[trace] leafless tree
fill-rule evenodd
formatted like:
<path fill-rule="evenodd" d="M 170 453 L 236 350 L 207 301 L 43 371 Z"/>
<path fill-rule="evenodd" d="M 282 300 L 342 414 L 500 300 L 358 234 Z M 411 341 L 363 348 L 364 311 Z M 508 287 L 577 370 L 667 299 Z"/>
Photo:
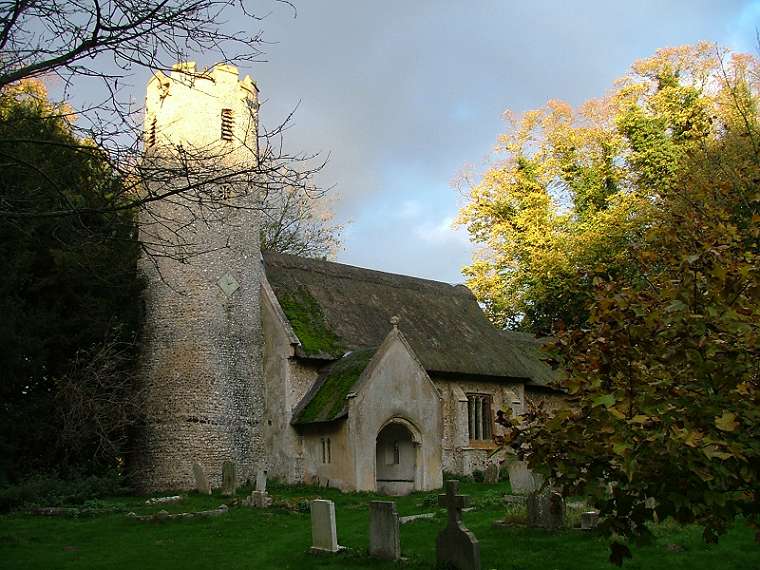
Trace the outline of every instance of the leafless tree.
<path fill-rule="evenodd" d="M 321 197 L 313 178 L 324 162 L 314 155 L 288 152 L 283 137 L 291 117 L 287 117 L 274 129 L 259 128 L 255 159 L 239 165 L 227 160 L 222 149 L 167 148 L 172 160 L 146 160 L 143 145 L 143 110 L 133 102 L 129 81 L 147 70 L 169 72 L 175 63 L 190 60 L 196 53 L 229 64 L 242 65 L 261 60 L 263 41 L 259 28 L 265 13 L 251 11 L 251 2 L 244 0 L 0 0 L 0 108 L 13 97 L 35 97 L 34 88 L 19 94 L 19 81 L 42 80 L 60 90 L 55 97 L 68 102 L 84 88 L 102 94 L 91 104 L 43 104 L 41 121 L 65 117 L 75 136 L 48 138 L 28 128 L 4 128 L 0 143 L 0 205 L 0 224 L 8 235 L 24 235 L 30 225 L 52 227 L 56 224 L 29 223 L 52 220 L 77 224 L 76 239 L 105 240 L 103 228 L 114 227 L 104 222 L 130 210 L 141 224 L 140 243 L 149 260 L 164 255 L 181 261 L 192 255 L 206 253 L 205 244 L 187 242 L 191 233 L 177 231 L 177 221 L 162 218 L 175 207 L 193 216 L 198 225 L 233 208 L 254 208 L 269 216 L 274 204 L 292 205 L 291 197 Z M 135 348 L 134 339 L 126 332 L 82 348 L 74 355 L 56 355 L 70 365 L 55 375 L 36 378 L 53 398 L 59 418 L 48 418 L 50 425 L 60 426 L 58 448 L 72 451 L 88 445 L 96 456 L 112 456 L 123 451 L 127 432 L 139 416 L 140 400 L 129 367 Z M 22 150 L 34 145 L 35 156 L 56 153 L 64 144 L 67 158 L 73 153 L 98 165 L 105 164 L 103 176 L 115 182 L 98 184 L 86 193 L 52 168 L 28 158 Z M 18 377 L 11 394 L 14 402 L 23 400 L 25 378 Z M 283 5 L 296 12 L 286 0 L 261 0 L 257 7 Z M 30 187 L 14 188 L 18 171 L 25 181 L 34 180 Z M 40 200 L 49 188 L 58 199 Z M 98 192 L 98 200 L 78 199 Z M 167 238 L 161 243 L 151 241 L 151 236 Z M 302 201 L 298 223 L 304 223 Z M 157 202 L 167 203 L 170 208 L 154 207 Z M 68 236 L 56 234 L 53 239 L 65 240 Z M 168 231 L 150 231 L 162 227 Z"/>
<path fill-rule="evenodd" d="M 128 430 L 140 416 L 142 397 L 134 383 L 129 366 L 133 348 L 131 344 L 109 338 L 103 342 L 77 352 L 72 359 L 66 374 L 56 379 L 54 387 L 56 419 L 59 426 L 58 441 L 50 443 L 56 446 L 66 463 L 66 452 L 88 448 L 96 458 L 121 453 L 127 442 Z"/>
<path fill-rule="evenodd" d="M 316 189 L 309 191 L 310 184 L 304 180 L 294 185 L 282 188 L 264 188 L 261 204 L 262 205 L 260 239 L 261 249 L 306 257 L 325 258 L 334 258 L 340 245 L 343 227 L 333 221 L 333 214 L 328 196 L 323 191 Z"/>
<path fill-rule="evenodd" d="M 251 200 L 229 200 L 219 189 L 234 184 L 288 204 L 291 195 L 310 196 L 321 194 L 312 177 L 325 164 L 315 155 L 287 152 L 282 138 L 291 117 L 269 131 L 260 127 L 256 162 L 231 167 L 221 154 L 201 156 L 187 149 L 174 149 L 174 160 L 148 164 L 143 160 L 142 137 L 142 109 L 133 103 L 124 85 L 140 69 L 169 71 L 177 61 L 185 61 L 197 53 L 216 54 L 219 61 L 238 65 L 261 60 L 263 40 L 259 26 L 266 13 L 254 12 L 246 0 L 17 0 L 0 2 L 0 97 L 4 96 L 8 86 L 21 80 L 54 78 L 62 87 L 64 100 L 83 83 L 99 82 L 104 97 L 86 108 L 55 107 L 57 113 L 75 115 L 74 128 L 83 142 L 76 151 L 100 156 L 108 162 L 112 175 L 123 181 L 115 193 L 112 188 L 96 208 L 63 200 L 59 209 L 40 209 L 23 196 L 3 200 L 0 206 L 1 223 L 22 224 L 26 217 L 82 216 L 131 209 L 148 209 L 149 203 L 162 200 L 201 204 L 210 211 L 230 207 L 262 207 Z M 190 244 L 176 243 L 182 251 L 178 258 L 202 252 Z M 171 251 L 145 242 L 144 249 L 149 254 Z M 54 185 L 60 183 L 48 173 L 40 172 L 45 184 Z M 284 4 L 296 14 L 293 5 L 286 0 L 269 0 L 269 5 Z M 0 154 L 3 146 L 35 141 L 0 140 Z M 71 195 L 67 188 L 58 188 L 59 196 Z M 277 191 L 285 194 L 285 198 L 275 198 Z M 195 208 L 195 216 L 205 210 Z M 39 145 L 52 143 L 40 139 Z"/>

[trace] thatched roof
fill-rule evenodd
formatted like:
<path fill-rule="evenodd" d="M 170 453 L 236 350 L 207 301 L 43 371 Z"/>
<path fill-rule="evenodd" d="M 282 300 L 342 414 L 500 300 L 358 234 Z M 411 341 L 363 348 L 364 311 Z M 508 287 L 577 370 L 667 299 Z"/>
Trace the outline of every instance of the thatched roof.
<path fill-rule="evenodd" d="M 291 423 L 296 425 L 311 423 L 327 422 L 342 418 L 346 415 L 346 397 L 353 389 L 375 353 L 375 347 L 351 352 L 327 366 L 322 370 L 318 379 L 294 412 Z"/>
<path fill-rule="evenodd" d="M 332 360 L 342 357 L 346 352 L 380 345 L 390 329 L 390 318 L 397 315 L 400 319 L 399 327 L 428 373 L 441 373 L 486 376 L 502 379 L 526 380 L 543 384 L 551 375 L 551 369 L 539 359 L 537 340 L 529 335 L 499 331 L 487 320 L 470 290 L 464 286 L 381 272 L 320 260 L 263 252 L 266 275 L 284 312 L 301 343 L 298 353 L 300 357 Z"/>

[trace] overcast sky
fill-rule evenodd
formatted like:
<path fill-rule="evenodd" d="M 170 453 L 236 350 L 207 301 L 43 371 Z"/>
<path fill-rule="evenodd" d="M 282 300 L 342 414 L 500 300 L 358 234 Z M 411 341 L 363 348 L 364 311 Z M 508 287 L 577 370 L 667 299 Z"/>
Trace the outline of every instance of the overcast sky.
<path fill-rule="evenodd" d="M 634 60 L 651 55 L 657 48 L 709 40 L 739 50 L 755 52 L 755 29 L 760 23 L 760 1 L 581 1 L 386 0 L 382 2 L 295 0 L 298 12 L 275 2 L 260 3 L 272 13 L 260 23 L 268 44 L 265 62 L 243 69 L 254 77 L 262 94 L 262 122 L 273 127 L 300 101 L 294 124 L 288 135 L 291 147 L 331 155 L 320 182 L 335 186 L 337 218 L 348 223 L 338 261 L 355 265 L 451 282 L 464 281 L 459 269 L 470 261 L 471 250 L 465 230 L 450 227 L 462 200 L 450 182 L 468 163 L 481 168 L 503 127 L 502 112 L 508 108 L 518 112 L 541 106 L 552 97 L 575 104 L 604 93 Z M 198 57 L 199 65 L 213 64 Z"/>

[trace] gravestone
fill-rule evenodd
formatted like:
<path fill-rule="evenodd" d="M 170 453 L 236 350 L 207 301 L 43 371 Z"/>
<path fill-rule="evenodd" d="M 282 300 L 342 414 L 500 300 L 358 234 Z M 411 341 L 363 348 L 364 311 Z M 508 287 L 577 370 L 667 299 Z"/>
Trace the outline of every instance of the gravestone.
<path fill-rule="evenodd" d="M 269 497 L 266 490 L 267 484 L 267 476 L 265 470 L 259 469 L 257 472 L 255 484 L 255 489 L 251 494 L 243 500 L 243 505 L 256 508 L 266 508 L 272 505 L 273 499 Z"/>
<path fill-rule="evenodd" d="M 547 493 L 533 493 L 528 496 L 527 504 L 528 518 L 528 524 L 530 527 L 554 530 L 562 528 L 564 524 L 565 504 L 561 494 L 555 491 Z"/>
<path fill-rule="evenodd" d="M 266 491 L 253 491 L 252 496 L 253 506 L 257 508 L 266 508 L 272 505 L 272 498 L 267 495 Z"/>
<path fill-rule="evenodd" d="M 480 570 L 480 549 L 478 541 L 474 534 L 463 526 L 461 519 L 461 510 L 468 506 L 470 497 L 458 494 L 458 481 L 449 479 L 446 483 L 446 494 L 439 495 L 439 505 L 448 508 L 448 523 L 446 528 L 440 532 L 437 538 L 436 549 L 437 562 L 441 565 L 448 565 L 461 570 Z"/>
<path fill-rule="evenodd" d="M 268 496 L 266 492 L 254 491 L 248 496 L 242 500 L 242 505 L 249 507 L 260 508 L 266 508 L 272 505 L 273 499 Z"/>
<path fill-rule="evenodd" d="M 222 476 L 222 494 L 228 496 L 234 496 L 237 490 L 236 464 L 231 461 L 226 461 L 223 463 Z"/>
<path fill-rule="evenodd" d="M 267 472 L 260 468 L 257 472 L 255 486 L 255 490 L 259 492 L 266 493 L 267 479 Z"/>
<path fill-rule="evenodd" d="M 319 499 L 312 501 L 310 506 L 311 514 L 312 538 L 312 544 L 310 552 L 315 553 L 327 552 L 334 553 L 340 550 L 337 541 L 337 535 L 334 504 L 332 501 Z"/>
<path fill-rule="evenodd" d="M 369 505 L 369 555 L 376 558 L 391 560 L 399 560 L 401 554 L 400 547 L 399 518 L 394 501 L 371 501 Z"/>
<path fill-rule="evenodd" d="M 488 484 L 494 484 L 498 483 L 499 479 L 500 471 L 500 467 L 499 463 L 495 462 L 488 465 L 485 471 L 484 478 L 484 482 Z"/>
<path fill-rule="evenodd" d="M 212 491 L 210 484 L 203 468 L 198 462 L 194 462 L 192 468 L 197 492 L 201 494 L 210 495 Z"/>
<path fill-rule="evenodd" d="M 599 520 L 599 511 L 589 511 L 581 513 L 581 530 L 592 530 L 598 526 Z"/>
<path fill-rule="evenodd" d="M 538 474 L 534 474 L 528 467 L 527 462 L 521 461 L 513 461 L 508 464 L 509 477 L 512 493 L 520 495 L 534 493 L 540 489 L 543 483 L 543 477 Z"/>
<path fill-rule="evenodd" d="M 270 506 L 273 501 L 271 497 L 269 497 L 266 490 L 267 486 L 267 473 L 264 469 L 259 469 L 256 474 L 255 489 L 243 502 L 244 505 L 256 508 L 266 508 Z"/>

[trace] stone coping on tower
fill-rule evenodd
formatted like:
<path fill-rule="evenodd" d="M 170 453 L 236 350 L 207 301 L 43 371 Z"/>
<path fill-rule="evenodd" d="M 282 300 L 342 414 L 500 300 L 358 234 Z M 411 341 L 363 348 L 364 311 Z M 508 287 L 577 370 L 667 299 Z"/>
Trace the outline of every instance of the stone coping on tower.
<path fill-rule="evenodd" d="M 239 71 L 236 65 L 224 63 L 218 63 L 198 71 L 196 61 L 188 61 L 174 64 L 169 76 L 162 70 L 155 70 L 148 82 L 148 88 L 155 82 L 163 84 L 172 81 L 177 81 L 185 83 L 192 83 L 198 79 L 211 81 L 215 83 L 229 83 L 236 82 L 253 96 L 258 95 L 258 88 L 255 81 L 248 75 L 239 81 Z"/>

